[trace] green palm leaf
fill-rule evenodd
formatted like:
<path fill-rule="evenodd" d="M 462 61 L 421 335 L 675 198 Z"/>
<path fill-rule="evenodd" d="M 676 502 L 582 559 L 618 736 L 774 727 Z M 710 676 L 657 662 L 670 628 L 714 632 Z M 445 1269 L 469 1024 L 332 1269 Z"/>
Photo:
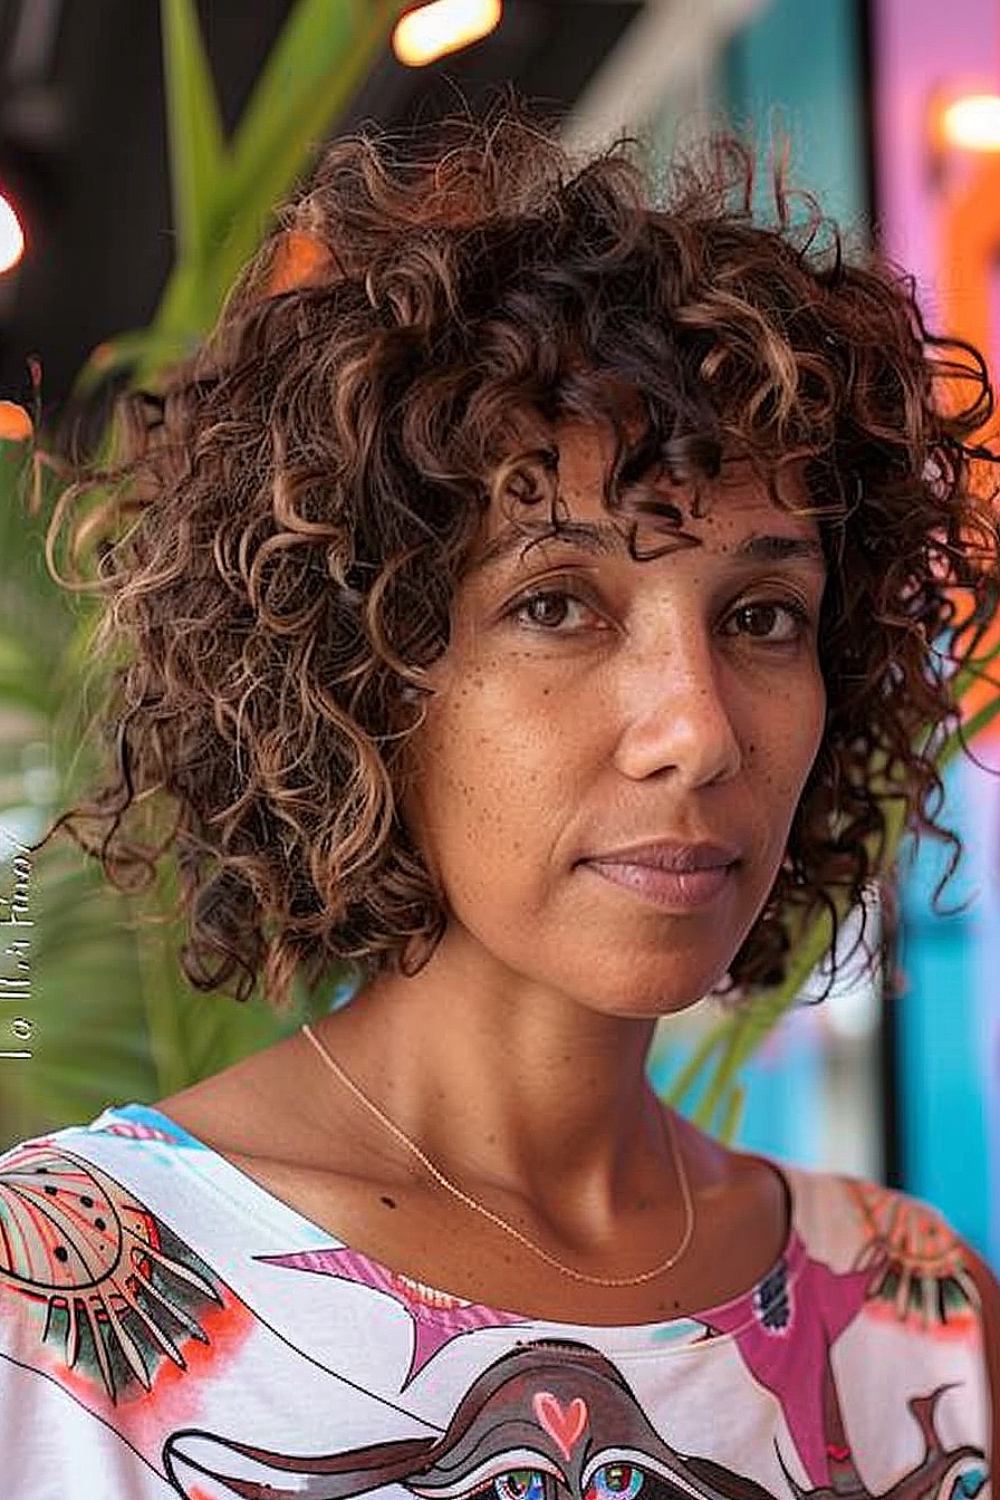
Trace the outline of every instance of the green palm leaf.
<path fill-rule="evenodd" d="M 219 197 L 218 184 L 225 170 L 225 148 L 217 97 L 200 30 L 194 0 L 162 0 L 161 17 L 173 212 L 181 260 L 208 264 L 218 225 Z"/>
<path fill-rule="evenodd" d="M 186 984 L 177 957 L 183 934 L 168 914 L 174 895 L 167 874 L 146 897 L 121 896 L 76 846 L 61 840 L 31 858 L 30 994 L 22 1018 L 31 1024 L 30 1059 L 0 1058 L 0 1140 L 90 1117 L 111 1101 L 149 1100 L 175 1091 L 287 1033 L 305 1017 L 326 1008 L 322 997 L 279 1019 L 259 1000 L 238 1007 L 227 997 L 207 997 Z M 254 251 L 273 207 L 306 166 L 383 42 L 399 5 L 338 0 L 298 0 L 244 114 L 230 150 L 223 140 L 218 105 L 193 0 L 162 0 L 161 7 L 177 260 L 153 323 L 101 346 L 84 367 L 77 389 L 88 389 L 120 369 L 132 370 L 135 381 L 153 380 L 207 331 L 237 270 Z M 86 704 L 99 702 L 103 664 L 93 661 L 94 601 L 65 593 L 46 572 L 43 540 L 60 482 L 49 470 L 34 470 L 26 444 L 0 443 L 0 831 L 0 898 L 10 891 L 12 838 L 36 839 L 55 813 L 87 793 L 104 757 L 89 730 Z M 37 477 L 41 504 L 27 503 Z M 0 978 L 13 962 L 0 954 Z M 0 1017 L 0 1053 L 7 1047 Z"/>
<path fill-rule="evenodd" d="M 229 151 L 219 161 L 212 185 L 212 241 L 205 255 L 179 257 L 150 332 L 158 340 L 196 340 L 214 321 L 230 286 L 259 243 L 277 203 L 285 197 L 370 68 L 402 6 L 399 0 L 298 0 L 274 46 L 235 131 Z M 168 114 L 172 121 L 184 112 L 187 103 L 180 90 L 171 90 L 168 76 Z M 151 375 L 156 366 L 149 361 L 143 373 Z"/>

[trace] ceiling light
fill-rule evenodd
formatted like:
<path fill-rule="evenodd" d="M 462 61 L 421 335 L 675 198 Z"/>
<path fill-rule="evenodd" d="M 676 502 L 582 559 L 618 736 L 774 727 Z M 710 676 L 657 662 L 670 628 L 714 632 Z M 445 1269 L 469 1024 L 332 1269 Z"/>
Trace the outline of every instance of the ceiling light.
<path fill-rule="evenodd" d="M 502 0 L 434 0 L 408 12 L 399 19 L 394 30 L 392 44 L 396 59 L 408 66 L 423 66 L 447 54 L 461 49 L 486 36 L 496 28 L 502 17 Z"/>
<path fill-rule="evenodd" d="M 944 107 L 941 116 L 941 132 L 944 139 L 952 147 L 981 152 L 1000 151 L 1000 94 L 983 93 L 961 97 Z"/>
<path fill-rule="evenodd" d="M 11 202 L 0 191 L 0 273 L 6 272 L 16 265 L 23 255 L 25 243 L 23 231 L 16 212 Z"/>

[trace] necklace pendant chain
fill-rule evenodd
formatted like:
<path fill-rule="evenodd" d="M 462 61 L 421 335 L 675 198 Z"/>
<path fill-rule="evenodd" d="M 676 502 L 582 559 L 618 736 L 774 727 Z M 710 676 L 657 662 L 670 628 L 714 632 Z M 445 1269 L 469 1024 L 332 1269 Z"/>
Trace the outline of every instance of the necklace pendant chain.
<path fill-rule="evenodd" d="M 648 1270 L 632 1276 L 610 1278 L 591 1275 L 567 1265 L 533 1241 L 520 1230 L 451 1181 L 427 1156 L 419 1146 L 375 1104 L 349 1076 L 315 1035 L 308 1022 L 300 1028 L 325 1063 L 348 1090 L 400 1143 L 416 1157 L 433 1179 L 456 1199 L 509 1235 L 542 1260 L 565 1275 L 580 1282 L 607 1287 L 622 1287 L 639 1285 L 653 1280 L 675 1267 L 688 1249 L 695 1230 L 695 1209 L 686 1167 L 678 1144 L 675 1127 L 669 1111 L 658 1111 L 685 1209 L 685 1227 L 678 1247 L 669 1257 Z"/>

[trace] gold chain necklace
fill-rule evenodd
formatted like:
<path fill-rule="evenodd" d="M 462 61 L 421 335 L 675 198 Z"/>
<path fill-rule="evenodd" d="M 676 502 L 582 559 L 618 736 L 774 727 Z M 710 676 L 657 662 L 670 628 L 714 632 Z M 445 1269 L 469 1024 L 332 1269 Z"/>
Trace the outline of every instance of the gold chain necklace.
<path fill-rule="evenodd" d="M 593 1276 L 566 1265 L 530 1239 L 518 1229 L 453 1183 L 393 1121 L 389 1119 L 347 1074 L 315 1035 L 307 1022 L 300 1028 L 323 1060 L 354 1096 L 415 1156 L 434 1179 L 457 1199 L 514 1238 L 551 1266 L 573 1279 L 595 1285 L 610 1287 L 635 1286 L 652 1280 L 676 1266 L 689 1246 L 695 1229 L 695 1210 L 688 1176 L 669 1111 L 658 1110 L 685 1208 L 685 1228 L 679 1245 L 672 1255 L 654 1267 L 635 1276 L 611 1278 Z"/>

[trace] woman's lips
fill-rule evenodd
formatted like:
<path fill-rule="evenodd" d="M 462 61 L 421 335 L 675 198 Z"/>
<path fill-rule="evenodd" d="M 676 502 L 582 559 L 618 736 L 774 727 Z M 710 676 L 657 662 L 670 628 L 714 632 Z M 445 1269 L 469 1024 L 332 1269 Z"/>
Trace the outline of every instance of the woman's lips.
<path fill-rule="evenodd" d="M 586 860 L 584 865 L 602 878 L 625 889 L 666 910 L 685 911 L 704 907 L 715 901 L 728 886 L 736 868 L 736 864 L 697 871 L 679 872 L 651 865 L 602 860 Z"/>

